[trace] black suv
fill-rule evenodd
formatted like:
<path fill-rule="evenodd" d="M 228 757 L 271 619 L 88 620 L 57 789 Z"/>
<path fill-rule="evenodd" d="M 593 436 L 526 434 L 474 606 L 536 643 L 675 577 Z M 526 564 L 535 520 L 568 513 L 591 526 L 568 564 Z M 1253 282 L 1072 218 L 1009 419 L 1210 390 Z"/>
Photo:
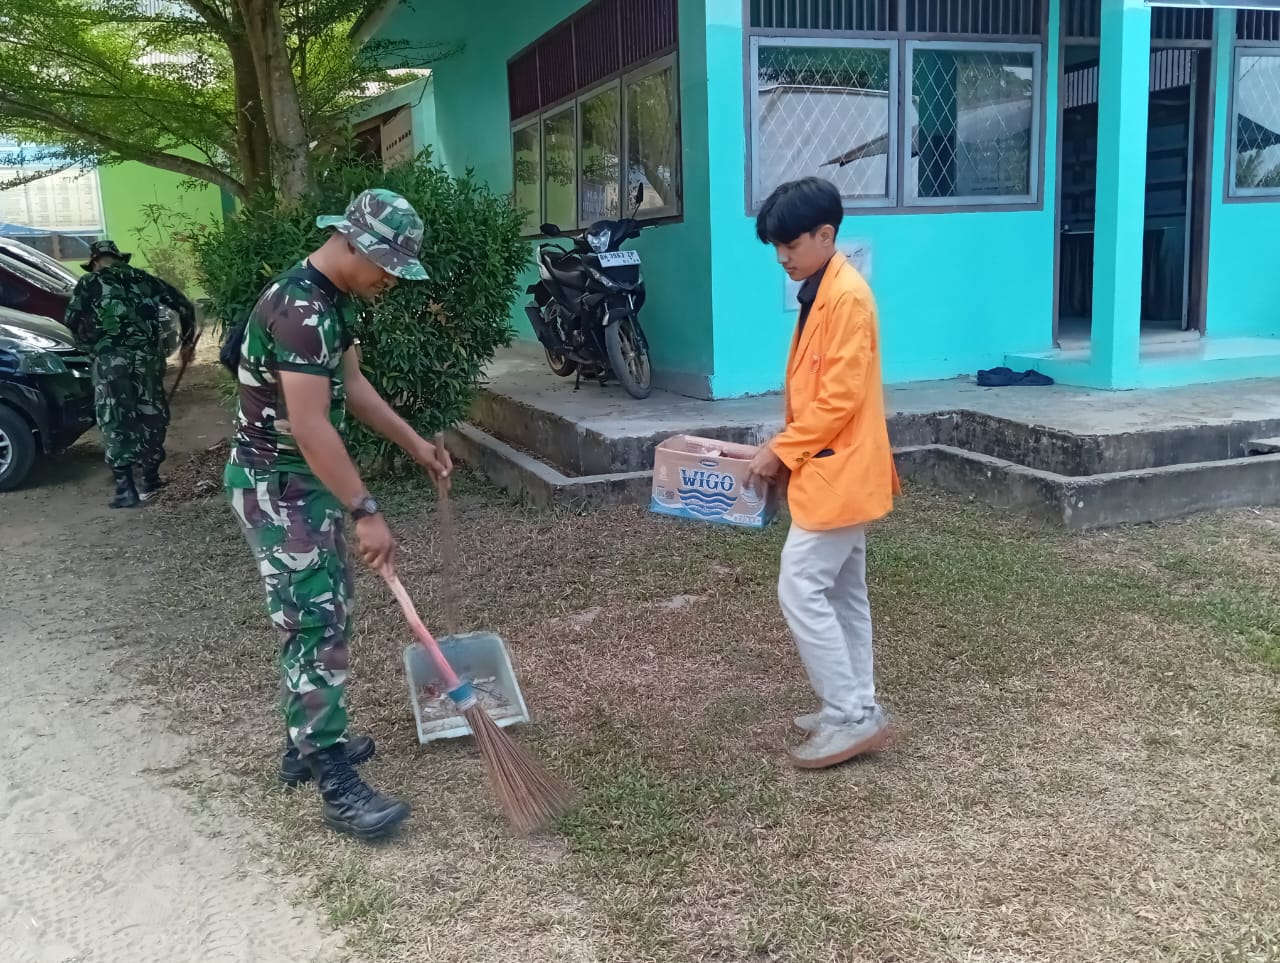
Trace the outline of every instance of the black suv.
<path fill-rule="evenodd" d="M 95 422 L 89 358 L 76 348 L 72 334 L 65 326 L 51 319 L 0 307 L 0 491 L 10 490 L 23 483 L 39 455 L 55 453 L 75 443 Z"/>

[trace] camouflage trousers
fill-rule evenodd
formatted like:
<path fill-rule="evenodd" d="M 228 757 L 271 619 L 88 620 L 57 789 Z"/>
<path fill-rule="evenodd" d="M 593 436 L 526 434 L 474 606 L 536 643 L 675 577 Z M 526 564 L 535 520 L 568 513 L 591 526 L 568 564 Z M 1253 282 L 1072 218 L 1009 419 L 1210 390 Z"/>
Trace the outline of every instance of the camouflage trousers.
<path fill-rule="evenodd" d="M 348 638 L 350 630 L 354 583 L 343 526 L 344 513 L 339 503 L 318 480 L 308 475 L 272 472 L 254 488 L 229 488 L 230 503 L 256 559 L 265 590 L 268 613 L 280 636 L 281 707 L 290 738 L 303 756 L 346 740 L 348 720 L 345 690 L 349 666 Z"/>
<path fill-rule="evenodd" d="M 165 458 L 164 444 L 170 416 L 164 385 L 165 360 L 155 352 L 135 349 L 113 348 L 101 352 L 95 357 L 92 368 L 96 419 L 104 438 L 106 463 L 114 469 L 137 465 L 145 469 L 158 466 Z"/>

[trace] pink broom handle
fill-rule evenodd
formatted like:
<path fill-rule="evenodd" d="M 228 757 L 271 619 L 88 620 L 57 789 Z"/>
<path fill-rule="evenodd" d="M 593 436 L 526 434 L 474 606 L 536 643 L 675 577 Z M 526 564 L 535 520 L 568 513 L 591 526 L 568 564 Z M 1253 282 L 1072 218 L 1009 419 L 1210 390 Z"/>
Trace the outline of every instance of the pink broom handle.
<path fill-rule="evenodd" d="M 443 655 L 436 641 L 421 620 L 408 594 L 392 568 L 383 571 L 384 578 L 398 602 L 417 641 L 427 650 L 443 677 L 448 694 L 453 701 L 464 708 L 476 701 L 471 686 L 461 681 Z"/>

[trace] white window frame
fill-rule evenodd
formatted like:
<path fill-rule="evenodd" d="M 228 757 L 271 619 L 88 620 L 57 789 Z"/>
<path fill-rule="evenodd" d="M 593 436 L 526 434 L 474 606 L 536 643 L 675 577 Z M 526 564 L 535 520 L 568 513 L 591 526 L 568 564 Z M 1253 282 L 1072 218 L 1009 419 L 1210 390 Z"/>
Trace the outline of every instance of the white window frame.
<path fill-rule="evenodd" d="M 751 208 L 757 212 L 766 198 L 760 181 L 759 138 L 760 101 L 759 94 L 759 47 L 793 47 L 811 49 L 854 49 L 887 50 L 889 54 L 888 135 L 886 195 L 882 198 L 843 198 L 845 210 L 889 208 L 896 207 L 900 177 L 898 173 L 902 123 L 900 118 L 901 76 L 899 69 L 899 42 L 894 40 L 829 38 L 825 37 L 779 37 L 752 35 L 751 40 L 748 82 L 750 127 L 748 150 L 750 173 Z"/>
<path fill-rule="evenodd" d="M 540 225 L 545 222 L 545 206 L 543 194 L 543 184 L 545 179 L 543 174 L 542 119 L 541 114 L 535 114 L 512 125 L 509 151 L 512 164 L 512 202 L 517 204 L 516 193 L 516 155 L 515 142 L 518 134 L 530 128 L 536 129 L 538 137 L 537 158 L 538 169 L 537 192 L 537 207 L 534 219 L 534 234 L 523 233 L 521 237 L 538 237 L 541 233 Z"/>
<path fill-rule="evenodd" d="M 1236 45 L 1233 50 L 1230 95 L 1230 116 L 1228 138 L 1229 156 L 1227 194 L 1233 198 L 1280 200 L 1280 187 L 1239 187 L 1237 183 L 1239 152 L 1237 148 L 1239 119 L 1239 77 L 1241 60 L 1246 57 L 1270 58 L 1280 62 L 1280 46 L 1246 45 Z"/>
<path fill-rule="evenodd" d="M 626 216 L 626 193 L 624 183 L 627 164 L 625 152 L 625 113 L 623 105 L 622 77 L 615 77 L 614 79 L 586 90 L 575 99 L 578 107 L 576 137 L 578 157 L 577 170 L 577 211 L 578 221 L 577 226 L 581 229 L 589 226 L 588 221 L 583 217 L 582 204 L 583 164 L 583 112 L 582 105 L 600 95 L 612 90 L 618 94 L 619 113 L 618 118 L 619 132 L 618 182 L 620 217 Z"/>
<path fill-rule="evenodd" d="M 911 98 L 914 93 L 914 58 L 917 50 L 935 50 L 965 52 L 1030 53 L 1032 62 L 1032 105 L 1028 178 L 1029 193 L 1017 195 L 957 195 L 946 197 L 913 197 L 907 187 L 910 163 L 903 163 L 901 173 L 903 205 L 910 208 L 992 207 L 1034 205 L 1039 203 L 1040 184 L 1042 104 L 1043 98 L 1042 48 L 1039 44 L 993 41 L 933 41 L 909 40 L 905 42 L 906 51 L 903 78 L 903 98 Z M 907 129 L 909 111 L 904 108 L 899 114 L 900 136 L 904 144 L 912 142 Z"/>
<path fill-rule="evenodd" d="M 632 205 L 630 197 L 633 188 L 630 176 L 630 128 L 628 116 L 628 87 L 668 69 L 672 71 L 673 88 L 675 92 L 673 121 L 675 126 L 677 149 L 675 160 L 678 186 L 675 202 L 656 209 L 643 210 L 637 216 L 637 220 L 648 221 L 681 216 L 683 209 L 684 190 L 683 139 L 680 80 L 677 50 L 669 54 L 623 74 L 619 79 L 622 91 L 620 116 L 622 141 L 621 176 L 622 183 L 621 204 L 623 217 L 629 216 Z"/>
<path fill-rule="evenodd" d="M 578 174 L 580 162 L 580 130 L 577 111 L 578 101 L 574 99 L 543 112 L 538 115 L 540 138 L 541 173 L 540 192 L 542 207 L 542 218 L 544 223 L 551 223 L 547 197 L 547 182 L 548 176 L 546 159 L 547 147 L 546 125 L 571 110 L 575 111 L 572 139 L 575 154 L 573 166 L 573 190 L 574 210 L 571 218 L 567 223 L 555 225 L 563 230 L 573 230 L 577 225 L 580 203 Z"/>

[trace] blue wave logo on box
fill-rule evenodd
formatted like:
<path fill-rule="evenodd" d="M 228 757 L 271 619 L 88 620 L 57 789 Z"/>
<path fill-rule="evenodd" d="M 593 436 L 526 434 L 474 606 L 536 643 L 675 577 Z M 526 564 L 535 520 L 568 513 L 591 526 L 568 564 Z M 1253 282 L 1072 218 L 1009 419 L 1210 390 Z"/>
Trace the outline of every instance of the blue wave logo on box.
<path fill-rule="evenodd" d="M 692 514 L 705 518 L 722 515 L 730 510 L 737 501 L 736 481 L 732 475 L 721 472 L 680 468 L 681 484 L 677 492 L 683 507 Z"/>

